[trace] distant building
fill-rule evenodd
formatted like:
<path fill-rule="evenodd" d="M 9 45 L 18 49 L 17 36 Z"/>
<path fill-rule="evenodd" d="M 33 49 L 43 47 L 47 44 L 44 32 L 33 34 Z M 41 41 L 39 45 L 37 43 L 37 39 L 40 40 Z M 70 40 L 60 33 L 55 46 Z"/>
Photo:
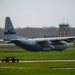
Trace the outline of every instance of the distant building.
<path fill-rule="evenodd" d="M 61 37 L 70 36 L 70 25 L 68 24 L 59 24 L 59 36 Z"/>
<path fill-rule="evenodd" d="M 75 27 L 70 27 L 70 25 L 68 24 L 59 24 L 59 25 L 58 29 L 57 27 L 50 27 L 46 28 L 48 27 L 44 28 L 33 28 L 29 27 L 23 28 L 19 28 L 15 29 L 18 36 L 19 35 L 25 37 L 32 38 L 36 38 L 47 37 L 51 37 L 64 36 L 75 36 Z M 4 37 L 4 29 L 0 28 L 0 39 L 3 39 Z"/>

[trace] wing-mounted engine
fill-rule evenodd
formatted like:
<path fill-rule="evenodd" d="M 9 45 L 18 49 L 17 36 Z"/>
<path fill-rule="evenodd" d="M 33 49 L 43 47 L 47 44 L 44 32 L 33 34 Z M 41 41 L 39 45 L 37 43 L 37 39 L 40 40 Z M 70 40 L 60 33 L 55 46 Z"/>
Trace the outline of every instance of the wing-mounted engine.
<path fill-rule="evenodd" d="M 72 43 L 72 41 L 75 46 L 75 38 L 69 38 L 62 41 L 64 41 L 69 42 L 67 43 Z"/>
<path fill-rule="evenodd" d="M 38 42 L 37 43 L 37 49 L 42 51 L 47 52 L 54 49 L 54 46 L 49 44 L 52 42 L 48 41 L 40 41 Z"/>
<path fill-rule="evenodd" d="M 74 38 L 73 43 L 75 46 L 75 40 Z"/>
<path fill-rule="evenodd" d="M 49 51 L 53 50 L 54 48 L 55 47 L 51 45 L 47 45 L 47 46 L 42 47 L 42 51 L 46 52 Z"/>
<path fill-rule="evenodd" d="M 52 44 L 54 46 L 56 51 L 59 50 L 57 51 L 61 51 L 67 48 L 68 48 L 68 43 L 64 41 L 60 40 L 55 40 L 50 42 L 52 42 L 51 46 Z"/>
<path fill-rule="evenodd" d="M 69 38 L 62 40 L 68 42 L 70 43 L 74 41 L 75 39 L 73 38 Z"/>

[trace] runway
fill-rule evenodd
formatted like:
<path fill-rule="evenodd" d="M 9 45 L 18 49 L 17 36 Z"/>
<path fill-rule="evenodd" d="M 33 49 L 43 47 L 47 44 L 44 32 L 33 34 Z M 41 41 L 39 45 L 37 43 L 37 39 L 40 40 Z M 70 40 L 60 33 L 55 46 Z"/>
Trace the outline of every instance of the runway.
<path fill-rule="evenodd" d="M 75 62 L 75 60 L 21 60 L 18 62 Z"/>
<path fill-rule="evenodd" d="M 19 69 L 30 68 L 28 67 L 0 67 L 0 70 L 2 68 L 6 68 L 7 69 L 8 68 L 13 69 L 11 68 Z M 53 69 L 74 69 L 75 71 L 75 67 L 67 67 L 69 68 L 65 67 L 64 68 L 62 67 L 60 68 L 50 68 Z"/>
<path fill-rule="evenodd" d="M 75 60 L 19 60 L 19 62 L 75 62 Z M 2 62 L 1 60 L 0 63 Z"/>
<path fill-rule="evenodd" d="M 19 62 L 75 62 L 75 60 L 19 60 Z M 2 63 L 1 59 L 0 62 L 1 63 Z M 11 62 L 11 61 L 10 60 L 10 62 Z"/>
<path fill-rule="evenodd" d="M 23 63 L 27 62 L 31 63 L 32 62 L 75 62 L 75 60 L 20 60 L 19 63 Z M 75 71 L 75 67 L 49 67 L 52 69 L 74 69 Z M 11 67 L 13 66 L 9 67 L 8 66 L 6 67 L 0 67 L 1 68 L 16 68 L 21 69 L 28 68 L 30 67 Z M 1 61 L 0 61 L 1 64 L 3 62 Z M 11 61 L 10 60 L 10 62 L 11 62 Z"/>

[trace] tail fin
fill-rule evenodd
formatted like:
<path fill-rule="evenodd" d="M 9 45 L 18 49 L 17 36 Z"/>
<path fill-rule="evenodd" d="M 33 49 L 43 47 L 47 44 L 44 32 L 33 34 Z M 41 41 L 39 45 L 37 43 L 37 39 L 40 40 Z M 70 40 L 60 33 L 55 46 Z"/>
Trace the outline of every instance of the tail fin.
<path fill-rule="evenodd" d="M 16 35 L 16 32 L 15 31 L 12 23 L 10 17 L 6 17 L 5 22 L 4 35 L 4 41 L 11 41 L 9 42 L 14 41 L 19 39 L 23 39 L 23 37 Z"/>
<path fill-rule="evenodd" d="M 5 24 L 4 35 L 15 34 L 17 33 L 15 31 L 12 23 L 10 17 L 6 17 L 5 22 Z"/>
<path fill-rule="evenodd" d="M 13 39 L 16 40 L 18 38 L 15 31 L 12 23 L 10 17 L 6 17 L 5 22 L 4 35 L 4 41 L 9 41 Z"/>

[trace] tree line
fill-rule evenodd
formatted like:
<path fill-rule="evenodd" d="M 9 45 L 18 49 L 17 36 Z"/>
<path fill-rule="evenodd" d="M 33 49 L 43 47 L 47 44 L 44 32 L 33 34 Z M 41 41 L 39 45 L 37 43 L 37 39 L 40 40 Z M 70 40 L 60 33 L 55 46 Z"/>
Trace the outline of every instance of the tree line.
<path fill-rule="evenodd" d="M 37 28 L 28 27 L 24 28 L 16 28 L 15 30 L 18 35 L 25 37 L 31 38 L 35 38 L 48 37 L 58 36 L 59 34 L 58 35 L 59 31 L 59 28 L 55 27 L 49 27 Z M 1 40 L 4 36 L 4 29 L 2 28 L 0 28 L 0 38 Z M 70 31 L 70 35 L 74 36 L 75 34 L 75 28 L 71 28 Z"/>

